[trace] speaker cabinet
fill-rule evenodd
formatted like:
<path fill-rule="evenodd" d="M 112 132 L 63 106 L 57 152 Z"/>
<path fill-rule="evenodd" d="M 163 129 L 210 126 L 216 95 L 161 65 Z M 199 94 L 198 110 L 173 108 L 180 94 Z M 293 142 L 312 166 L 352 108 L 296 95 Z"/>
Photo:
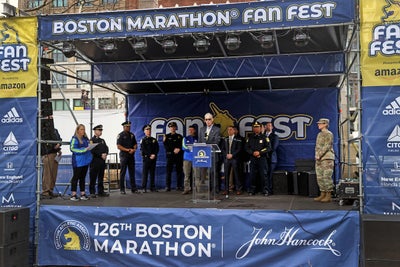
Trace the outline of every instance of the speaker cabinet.
<path fill-rule="evenodd" d="M 30 239 L 29 238 L 29 208 L 0 208 L 0 247 L 3 247 L 7 245 Z"/>
<path fill-rule="evenodd" d="M 317 183 L 316 176 L 315 172 L 311 171 L 312 172 L 298 172 L 298 185 L 299 195 L 307 196 L 311 197 L 315 197 L 319 195 L 319 188 Z"/>
<path fill-rule="evenodd" d="M 277 195 L 285 195 L 289 194 L 289 188 L 288 186 L 289 182 L 288 173 L 285 171 L 274 171 L 272 175 L 273 193 Z"/>
<path fill-rule="evenodd" d="M 45 117 L 52 116 L 53 114 L 52 103 L 48 101 L 42 101 L 41 104 L 41 117 Z"/>
<path fill-rule="evenodd" d="M 51 85 L 47 84 L 41 83 L 41 99 L 51 99 L 52 95 L 51 90 Z"/>
<path fill-rule="evenodd" d="M 314 171 L 315 169 L 315 160 L 313 159 L 296 159 L 295 162 L 295 170 L 299 172 L 308 171 Z"/>
<path fill-rule="evenodd" d="M 47 69 L 43 68 L 45 67 L 48 68 L 50 67 L 49 64 L 54 64 L 54 60 L 53 59 L 45 58 L 41 58 L 41 63 L 44 67 L 42 67 L 40 69 L 40 75 L 41 81 L 46 81 L 51 79 L 51 74 L 49 69 Z"/>
<path fill-rule="evenodd" d="M 375 215 L 367 214 L 362 216 L 362 231 L 363 261 L 365 267 L 396 267 L 400 266 L 400 216 L 395 216 Z"/>
<path fill-rule="evenodd" d="M 0 267 L 25 267 L 29 266 L 29 262 L 28 247 L 29 242 L 27 241 L 24 241 L 20 242 L 4 246 L 5 247 L 0 247 Z"/>
<path fill-rule="evenodd" d="M 297 195 L 299 194 L 298 189 L 298 172 L 296 171 L 290 171 L 292 172 L 288 172 L 288 190 L 289 194 Z"/>

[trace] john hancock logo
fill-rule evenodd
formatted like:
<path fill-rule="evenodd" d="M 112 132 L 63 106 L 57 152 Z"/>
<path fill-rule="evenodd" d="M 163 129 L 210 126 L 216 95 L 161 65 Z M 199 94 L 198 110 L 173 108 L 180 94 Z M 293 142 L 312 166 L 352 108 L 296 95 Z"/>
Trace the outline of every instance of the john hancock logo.
<path fill-rule="evenodd" d="M 78 221 L 72 220 L 68 220 L 61 223 L 56 229 L 54 235 L 54 242 L 56 249 L 62 249 L 70 251 L 72 250 L 77 251 L 83 250 L 90 251 L 90 237 L 89 232 L 85 225 Z"/>

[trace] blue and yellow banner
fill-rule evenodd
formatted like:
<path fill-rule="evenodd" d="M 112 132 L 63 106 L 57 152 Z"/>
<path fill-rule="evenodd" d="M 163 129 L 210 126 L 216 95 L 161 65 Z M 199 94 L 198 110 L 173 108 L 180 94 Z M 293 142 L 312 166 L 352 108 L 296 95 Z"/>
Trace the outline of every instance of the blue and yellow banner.
<path fill-rule="evenodd" d="M 360 7 L 361 26 L 361 65 L 363 86 L 375 86 L 398 85 L 400 84 L 400 5 L 399 1 L 391 0 L 360 0 L 361 8 Z"/>
<path fill-rule="evenodd" d="M 359 225 L 359 216 L 357 211 L 274 211 L 195 209 L 121 208 L 108 208 L 63 206 L 51 205 L 40 208 L 38 259 L 39 266 L 64 264 L 70 266 L 80 265 L 91 266 L 208 266 L 212 267 L 223 266 L 358 266 L 360 238 Z"/>
<path fill-rule="evenodd" d="M 37 63 L 38 58 L 37 25 L 37 17 L 25 17 L 23 18 L 14 18 L 0 19 L 0 98 L 29 97 L 35 97 L 37 94 L 38 76 Z"/>

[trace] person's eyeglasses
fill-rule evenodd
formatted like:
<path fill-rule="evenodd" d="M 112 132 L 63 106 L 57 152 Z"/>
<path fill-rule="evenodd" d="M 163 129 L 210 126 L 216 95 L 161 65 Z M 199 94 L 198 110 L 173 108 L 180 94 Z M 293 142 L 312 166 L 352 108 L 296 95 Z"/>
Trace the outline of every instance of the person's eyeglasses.
<path fill-rule="evenodd" d="M 213 119 L 210 118 L 205 118 L 206 121 L 211 120 Z"/>

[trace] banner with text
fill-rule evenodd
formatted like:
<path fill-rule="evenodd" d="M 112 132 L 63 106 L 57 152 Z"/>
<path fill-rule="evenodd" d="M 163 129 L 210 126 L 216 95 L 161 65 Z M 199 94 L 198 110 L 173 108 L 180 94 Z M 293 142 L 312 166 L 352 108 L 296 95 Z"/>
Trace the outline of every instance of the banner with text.
<path fill-rule="evenodd" d="M 400 120 L 400 86 L 394 87 L 362 87 L 362 143 L 363 157 L 362 161 L 364 170 L 363 177 L 365 204 L 365 212 L 373 214 L 396 215 L 400 215 Z"/>
<path fill-rule="evenodd" d="M 0 78 L 0 98 L 14 97 L 33 97 L 37 96 L 38 77 L 37 62 L 38 58 L 37 31 L 37 17 L 25 17 L 23 18 L 14 18 L 0 19 Z"/>
<path fill-rule="evenodd" d="M 252 123 L 256 120 L 262 123 L 273 120 L 274 130 L 281 140 L 278 149 L 278 169 L 285 170 L 294 170 L 295 159 L 315 159 L 315 139 L 319 131 L 316 123 L 321 116 L 330 119 L 330 129 L 334 135 L 334 151 L 339 156 L 338 132 L 338 118 L 339 114 L 338 101 L 338 88 L 323 88 L 321 89 L 307 89 L 285 90 L 250 92 L 213 93 L 205 94 L 189 94 L 184 97 L 180 94 L 158 95 L 132 95 L 128 96 L 129 118 L 133 123 L 131 129 L 136 135 L 138 142 L 144 135 L 142 129 L 143 125 L 150 124 L 152 128 L 152 135 L 162 142 L 163 135 L 169 133 L 168 122 L 177 122 L 177 132 L 185 136 L 190 125 L 195 125 L 199 130 L 204 124 L 203 115 L 210 111 L 214 116 L 214 123 L 221 125 L 221 136 L 227 136 L 227 126 L 232 125 L 237 125 L 241 136 L 245 137 L 252 132 Z M 165 166 L 165 153 L 164 148 L 161 144 L 157 163 Z M 137 159 L 141 158 L 137 151 Z"/>
<path fill-rule="evenodd" d="M 271 266 L 319 266 L 323 257 L 324 266 L 357 266 L 359 259 L 360 234 L 359 216 L 357 211 L 269 211 L 186 209 L 125 208 L 107 208 L 60 206 L 42 206 L 40 210 L 38 260 L 40 266 L 49 265 L 57 265 L 61 262 L 65 265 L 116 266 L 264 266 L 266 261 Z"/>
<path fill-rule="evenodd" d="M 360 6 L 361 28 L 361 65 L 363 85 L 368 86 L 399 85 L 400 79 L 400 70 L 399 66 L 400 60 L 400 27 L 399 23 L 400 17 L 400 6 L 398 1 L 378 0 L 360 0 Z"/>
<path fill-rule="evenodd" d="M 351 23 L 355 17 L 355 2 L 350 0 L 336 0 L 324 1 L 304 0 L 300 2 L 296 0 L 287 0 L 285 1 L 271 1 L 192 6 L 188 7 L 136 10 L 132 10 L 120 12 L 88 13 L 84 14 L 50 15 L 39 17 L 39 37 L 40 41 L 49 40 L 68 40 L 90 38 L 126 38 L 126 36 L 147 36 L 203 33 L 248 30 L 301 27 L 306 26 L 318 26 Z"/>

